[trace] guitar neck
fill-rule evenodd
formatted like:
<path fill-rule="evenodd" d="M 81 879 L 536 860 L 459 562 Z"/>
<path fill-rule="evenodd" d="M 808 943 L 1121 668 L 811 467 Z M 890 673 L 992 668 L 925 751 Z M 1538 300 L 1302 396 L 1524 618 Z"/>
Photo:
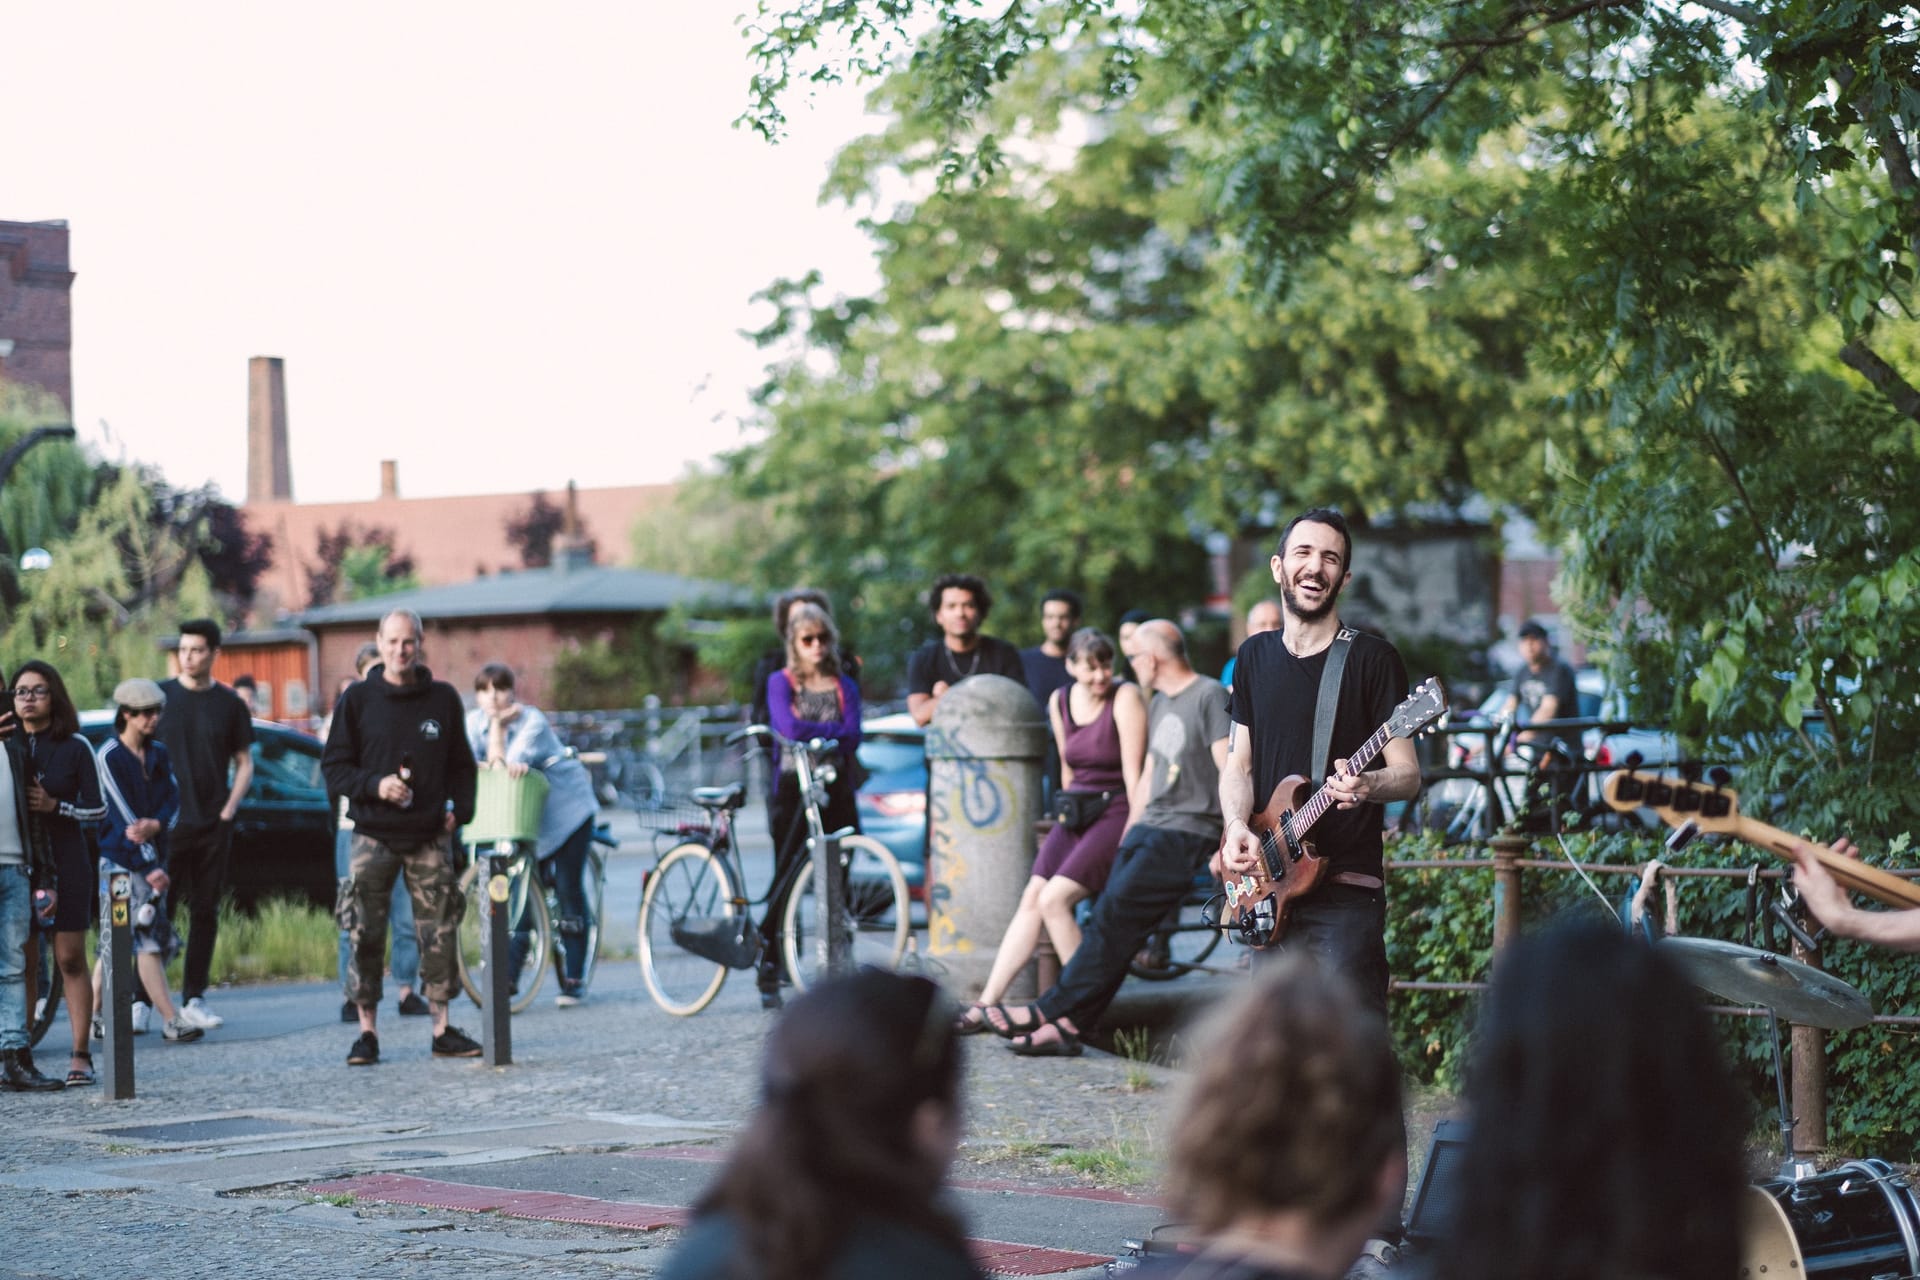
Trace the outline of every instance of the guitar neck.
<path fill-rule="evenodd" d="M 1901 908 L 1920 908 L 1920 885 L 1849 857 L 1835 853 L 1826 845 L 1811 843 L 1817 860 L 1838 881 L 1848 889 L 1865 894 L 1890 907 Z M 1741 816 L 1734 819 L 1733 834 L 1745 842 L 1767 850 L 1788 861 L 1792 860 L 1792 847 L 1801 841 L 1785 831 L 1758 820 Z"/>
<path fill-rule="evenodd" d="M 1293 817 L 1292 825 L 1294 837 L 1299 838 L 1316 822 L 1333 803 L 1329 784 L 1323 784 Z M 1348 757 L 1348 772 L 1358 774 L 1375 758 L 1391 737 L 1389 726 L 1383 725 Z"/>

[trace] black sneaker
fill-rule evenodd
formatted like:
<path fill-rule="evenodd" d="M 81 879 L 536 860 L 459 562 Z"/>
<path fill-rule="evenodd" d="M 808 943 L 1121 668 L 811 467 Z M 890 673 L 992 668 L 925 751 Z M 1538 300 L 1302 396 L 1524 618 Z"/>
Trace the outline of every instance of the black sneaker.
<path fill-rule="evenodd" d="M 398 1012 L 404 1016 L 422 1016 L 431 1014 L 431 1006 L 416 992 L 409 992 L 397 1002 Z"/>
<path fill-rule="evenodd" d="M 445 1031 L 432 1038 L 432 1054 L 436 1057 L 469 1058 L 480 1056 L 483 1051 L 482 1046 L 457 1028 L 449 1025 Z"/>
<path fill-rule="evenodd" d="M 371 1065 L 377 1063 L 379 1056 L 379 1047 L 377 1037 L 372 1031 L 366 1031 L 361 1033 L 348 1054 L 347 1061 L 349 1066 Z"/>
<path fill-rule="evenodd" d="M 358 1008 L 355 1002 L 351 1000 L 344 1001 L 340 1012 L 340 1019 L 342 1023 L 352 1024 L 358 1022 Z"/>

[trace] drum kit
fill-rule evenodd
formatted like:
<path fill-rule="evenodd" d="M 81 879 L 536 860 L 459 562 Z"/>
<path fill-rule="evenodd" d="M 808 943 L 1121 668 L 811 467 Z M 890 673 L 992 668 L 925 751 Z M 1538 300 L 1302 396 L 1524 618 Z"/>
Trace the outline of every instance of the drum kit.
<path fill-rule="evenodd" d="M 1824 1173 L 1794 1156 L 1791 1139 L 1793 1122 L 1786 1094 L 1780 1043 L 1779 1020 L 1830 1030 L 1852 1030 L 1869 1023 L 1873 1008 L 1860 990 L 1807 964 L 1760 949 L 1711 939 L 1668 937 L 1658 944 L 1697 987 L 1733 1003 L 1766 1008 L 1771 1030 L 1785 1156 L 1779 1174 L 1752 1186 L 1744 1203 L 1742 1276 L 1754 1280 L 1906 1280 L 1920 1275 L 1920 1201 L 1906 1178 L 1885 1161 L 1872 1159 L 1850 1162 Z"/>

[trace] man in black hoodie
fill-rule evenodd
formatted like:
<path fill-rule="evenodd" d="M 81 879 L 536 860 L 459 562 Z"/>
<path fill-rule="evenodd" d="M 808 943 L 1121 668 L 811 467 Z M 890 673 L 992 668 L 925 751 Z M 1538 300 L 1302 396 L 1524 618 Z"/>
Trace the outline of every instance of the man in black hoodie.
<path fill-rule="evenodd" d="M 340 888 L 339 913 L 352 942 L 348 977 L 362 1030 L 347 1058 L 349 1066 L 377 1063 L 379 1050 L 375 1028 L 387 939 L 387 910 L 395 878 L 403 872 L 413 902 L 420 947 L 420 978 L 433 1018 L 432 1053 L 439 1057 L 477 1057 L 481 1045 L 448 1023 L 448 1004 L 455 992 L 457 932 L 465 904 L 458 890 L 450 833 L 473 818 L 477 766 L 464 734 L 464 704 L 451 684 L 435 680 L 421 661 L 422 628 L 418 615 L 401 609 L 383 617 L 376 637 L 382 661 L 339 697 L 322 760 L 329 791 L 347 797 L 354 828 L 348 876 Z"/>

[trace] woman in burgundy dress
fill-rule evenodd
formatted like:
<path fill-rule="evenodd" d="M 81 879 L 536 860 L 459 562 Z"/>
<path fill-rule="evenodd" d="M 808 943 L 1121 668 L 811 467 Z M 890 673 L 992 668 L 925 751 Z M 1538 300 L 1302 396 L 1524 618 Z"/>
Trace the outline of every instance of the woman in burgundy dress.
<path fill-rule="evenodd" d="M 1128 798 L 1140 780 L 1146 750 L 1147 714 L 1145 697 L 1138 685 L 1116 682 L 1113 671 L 1115 652 L 1112 642 L 1095 628 L 1083 628 L 1070 637 L 1065 666 L 1075 682 L 1058 690 L 1049 701 L 1048 714 L 1062 766 L 1062 790 L 1110 795 L 1100 814 L 1078 830 L 1057 823 L 1041 846 L 1029 882 L 1005 934 L 977 1003 L 961 1013 L 957 1028 L 963 1035 L 991 1029 L 1003 1035 L 1032 1030 L 1028 1024 L 1015 1025 L 999 1004 L 1013 980 L 1035 954 L 1043 931 L 1052 944 L 1052 957 L 1042 957 L 1039 987 L 1045 991 L 1080 944 L 1081 932 L 1074 912 L 1078 903 L 1103 889 L 1132 811 Z"/>

